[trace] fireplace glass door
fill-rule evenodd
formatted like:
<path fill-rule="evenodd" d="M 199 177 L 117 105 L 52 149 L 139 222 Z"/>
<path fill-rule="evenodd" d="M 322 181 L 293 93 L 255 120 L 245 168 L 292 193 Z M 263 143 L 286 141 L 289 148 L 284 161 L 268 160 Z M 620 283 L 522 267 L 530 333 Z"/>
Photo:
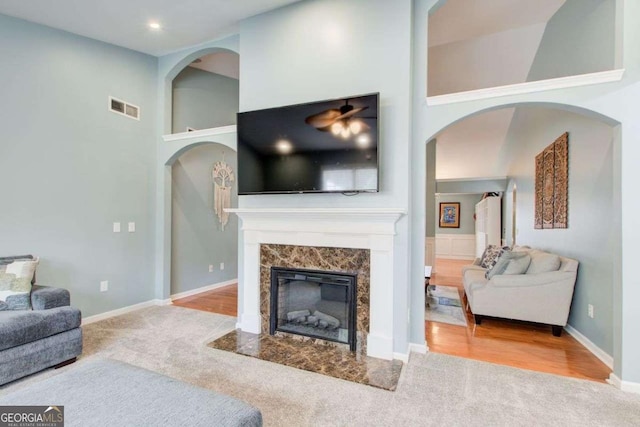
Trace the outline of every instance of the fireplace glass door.
<path fill-rule="evenodd" d="M 356 348 L 356 275 L 342 272 L 318 271 L 271 267 L 271 301 L 270 334 L 279 331 L 348 344 L 353 352 Z"/>

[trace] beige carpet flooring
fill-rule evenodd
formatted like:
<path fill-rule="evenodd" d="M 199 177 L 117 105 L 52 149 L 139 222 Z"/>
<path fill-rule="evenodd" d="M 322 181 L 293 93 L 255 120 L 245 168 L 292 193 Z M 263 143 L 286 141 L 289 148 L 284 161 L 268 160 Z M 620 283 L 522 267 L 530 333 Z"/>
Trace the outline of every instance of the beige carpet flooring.
<path fill-rule="evenodd" d="M 413 354 L 409 363 L 403 368 L 397 390 L 392 392 L 329 377 L 207 347 L 206 343 L 234 329 L 236 318 L 172 306 L 148 308 L 83 327 L 85 348 L 82 358 L 77 363 L 58 370 L 48 370 L 0 388 L 0 396 L 47 377 L 61 374 L 93 358 L 113 358 L 152 370 L 186 382 L 243 399 L 262 410 L 265 426 L 597 426 L 638 426 L 640 422 L 640 396 L 622 392 L 609 385 L 533 372 L 432 353 L 425 355 Z M 100 404 L 108 404 L 108 396 L 96 396 Z"/>

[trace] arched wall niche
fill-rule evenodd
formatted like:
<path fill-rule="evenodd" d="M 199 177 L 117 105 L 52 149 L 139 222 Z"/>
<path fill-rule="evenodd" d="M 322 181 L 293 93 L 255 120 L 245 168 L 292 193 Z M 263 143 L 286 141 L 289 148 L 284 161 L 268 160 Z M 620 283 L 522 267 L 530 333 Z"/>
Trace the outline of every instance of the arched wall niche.
<path fill-rule="evenodd" d="M 160 103 L 162 109 L 160 113 L 160 122 L 162 126 L 162 136 L 171 133 L 172 107 L 172 83 L 174 78 L 187 66 L 196 59 L 209 54 L 221 52 L 231 52 L 239 55 L 239 36 L 234 36 L 212 42 L 186 50 L 174 53 L 160 58 L 158 66 L 159 70 L 159 93 L 160 99 L 165 101 Z"/>
<path fill-rule="evenodd" d="M 176 139 L 166 137 L 171 133 L 172 121 L 172 81 L 178 73 L 195 59 L 208 54 L 227 51 L 239 54 L 239 35 L 209 42 L 205 44 L 161 57 L 158 62 L 158 95 L 159 103 L 158 120 L 159 132 L 156 168 L 156 234 L 155 257 L 155 298 L 168 303 L 170 296 L 171 266 L 171 235 L 172 215 L 171 210 L 172 190 L 171 186 L 172 176 L 171 164 L 183 153 L 191 147 L 213 142 L 225 145 L 236 151 L 236 135 L 235 126 L 231 126 L 215 129 L 207 136 L 198 134 Z"/>
<path fill-rule="evenodd" d="M 479 90 L 504 89 L 522 85 L 536 86 L 535 83 L 568 78 L 578 81 L 588 74 L 590 79 L 604 79 L 607 74 L 622 68 L 623 0 L 598 0 L 587 2 L 580 0 L 551 0 L 543 5 L 532 6 L 525 0 L 515 0 L 488 6 L 481 1 L 445 0 L 432 0 L 427 12 L 430 44 L 426 47 L 429 55 L 428 74 L 428 96 L 433 97 L 442 97 L 472 93 Z M 473 20 L 469 21 L 469 10 L 474 10 Z M 579 27 L 573 24 L 581 21 Z"/>

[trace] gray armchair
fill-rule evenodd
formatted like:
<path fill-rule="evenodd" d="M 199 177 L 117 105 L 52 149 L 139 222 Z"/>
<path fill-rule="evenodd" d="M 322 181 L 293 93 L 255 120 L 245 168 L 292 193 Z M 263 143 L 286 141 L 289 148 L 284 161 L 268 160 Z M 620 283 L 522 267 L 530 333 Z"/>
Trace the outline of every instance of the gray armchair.
<path fill-rule="evenodd" d="M 32 310 L 10 310 L 0 311 L 0 385 L 7 383 L 47 368 L 73 362 L 82 351 L 81 312 L 77 309 L 70 307 L 70 296 L 67 290 L 59 288 L 34 285 L 31 294 Z M 0 264 L 6 264 L 19 257 L 0 258 Z"/>

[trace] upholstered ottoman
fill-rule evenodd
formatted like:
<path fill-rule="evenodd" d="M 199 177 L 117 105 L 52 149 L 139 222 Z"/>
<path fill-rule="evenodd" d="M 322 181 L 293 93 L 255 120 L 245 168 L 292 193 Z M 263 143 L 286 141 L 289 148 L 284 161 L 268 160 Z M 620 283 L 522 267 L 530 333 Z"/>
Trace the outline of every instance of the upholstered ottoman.
<path fill-rule="evenodd" d="M 97 360 L 74 366 L 64 373 L 31 385 L 16 392 L 0 398 L 0 405 L 51 405 L 64 406 L 64 416 L 65 426 L 180 426 L 262 426 L 262 417 L 259 410 L 237 399 L 187 384 L 169 377 L 121 362 L 110 360 Z"/>

